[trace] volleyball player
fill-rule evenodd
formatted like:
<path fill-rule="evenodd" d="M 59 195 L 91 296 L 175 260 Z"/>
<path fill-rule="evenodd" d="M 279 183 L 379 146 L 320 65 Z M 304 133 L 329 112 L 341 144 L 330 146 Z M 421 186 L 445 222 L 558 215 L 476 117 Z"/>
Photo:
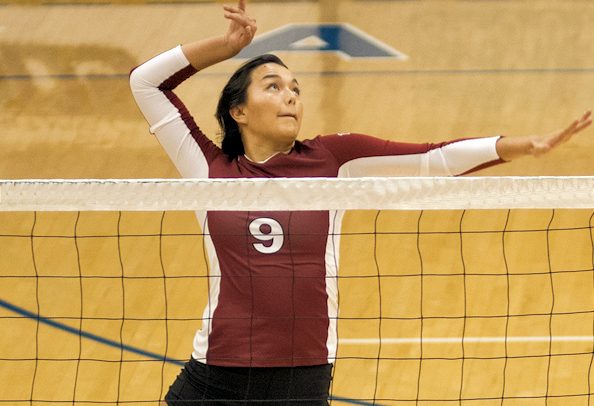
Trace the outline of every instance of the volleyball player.
<path fill-rule="evenodd" d="M 268 403 L 326 406 L 336 352 L 338 246 L 342 212 L 198 212 L 197 216 L 208 248 L 211 280 L 209 300 L 203 316 L 203 326 L 196 334 L 191 358 L 164 398 L 169 405 Z M 448 176 L 459 175 L 526 155 L 538 156 L 547 152 L 591 124 L 591 112 L 587 112 L 565 129 L 548 135 L 513 138 L 491 137 L 451 141 L 438 144 L 414 144 L 390 142 L 360 134 L 334 134 L 297 141 L 303 113 L 298 80 L 276 56 L 268 55 L 253 59 L 237 70 L 223 90 L 216 114 L 224 135 L 220 148 L 202 133 L 191 115 L 173 91 L 176 86 L 198 71 L 234 56 L 251 41 L 256 31 L 256 22 L 246 14 L 244 0 L 235 7 L 223 7 L 231 24 L 227 34 L 179 46 L 152 59 L 134 70 L 130 79 L 134 97 L 150 125 L 150 131 L 156 135 L 183 177 L 198 178 L 413 176 Z"/>

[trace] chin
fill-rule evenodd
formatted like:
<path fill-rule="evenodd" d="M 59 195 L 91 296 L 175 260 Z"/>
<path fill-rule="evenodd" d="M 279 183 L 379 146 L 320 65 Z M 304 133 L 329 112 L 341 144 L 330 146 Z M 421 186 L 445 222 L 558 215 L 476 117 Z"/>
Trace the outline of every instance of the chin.
<path fill-rule="evenodd" d="M 281 138 L 288 141 L 295 141 L 297 138 L 299 133 L 299 129 L 297 128 L 298 129 L 293 129 L 281 131 L 279 134 L 280 138 Z"/>

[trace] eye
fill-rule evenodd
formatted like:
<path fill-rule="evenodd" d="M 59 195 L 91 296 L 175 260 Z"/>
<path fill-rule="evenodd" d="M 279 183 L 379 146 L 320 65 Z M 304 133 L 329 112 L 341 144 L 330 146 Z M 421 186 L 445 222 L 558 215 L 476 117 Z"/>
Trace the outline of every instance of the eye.
<path fill-rule="evenodd" d="M 266 88 L 273 90 L 277 90 L 280 88 L 276 85 L 278 84 L 273 83 L 267 86 L 269 87 Z"/>
<path fill-rule="evenodd" d="M 296 86 L 293 90 L 296 95 L 300 95 L 301 93 L 299 88 L 297 87 Z"/>

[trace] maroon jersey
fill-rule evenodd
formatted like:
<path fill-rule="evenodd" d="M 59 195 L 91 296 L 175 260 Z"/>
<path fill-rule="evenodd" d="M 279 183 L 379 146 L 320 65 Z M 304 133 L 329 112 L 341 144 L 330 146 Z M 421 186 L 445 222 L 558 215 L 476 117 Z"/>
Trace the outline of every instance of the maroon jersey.
<path fill-rule="evenodd" d="M 193 358 L 213 365 L 269 367 L 325 364 L 335 360 L 337 343 L 338 295 L 337 279 L 342 211 L 271 211 L 263 206 L 261 211 L 241 212 L 216 211 L 196 213 L 204 235 L 209 257 L 210 275 L 209 300 L 203 315 L 203 326 L 195 335 Z M 416 144 L 392 142 L 360 134 L 334 134 L 296 142 L 289 154 L 279 153 L 260 163 L 250 161 L 244 155 L 232 160 L 200 131 L 191 115 L 173 92 L 176 86 L 195 72 L 178 46 L 143 64 L 131 73 L 131 85 L 135 99 L 159 140 L 183 176 L 191 178 L 345 177 L 384 176 L 450 176 L 465 173 L 500 161 L 495 149 L 497 137 L 460 140 L 439 144 Z"/>

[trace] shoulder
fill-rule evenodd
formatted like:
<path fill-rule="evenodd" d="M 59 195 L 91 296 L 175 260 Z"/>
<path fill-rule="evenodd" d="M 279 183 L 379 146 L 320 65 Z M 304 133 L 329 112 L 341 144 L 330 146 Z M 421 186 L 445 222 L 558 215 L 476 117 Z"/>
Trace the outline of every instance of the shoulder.
<path fill-rule="evenodd" d="M 355 145 L 366 144 L 375 140 L 380 140 L 378 139 L 367 135 L 356 133 L 334 133 L 336 134 L 319 135 L 314 138 L 301 141 L 302 145 L 312 148 L 319 148 L 321 147 L 331 149 L 346 145 Z"/>
<path fill-rule="evenodd" d="M 384 153 L 388 141 L 367 135 L 358 133 L 337 133 L 334 134 L 319 136 L 315 139 L 322 147 L 326 149 L 340 161 L 353 159 L 370 154 L 376 155 Z"/>

